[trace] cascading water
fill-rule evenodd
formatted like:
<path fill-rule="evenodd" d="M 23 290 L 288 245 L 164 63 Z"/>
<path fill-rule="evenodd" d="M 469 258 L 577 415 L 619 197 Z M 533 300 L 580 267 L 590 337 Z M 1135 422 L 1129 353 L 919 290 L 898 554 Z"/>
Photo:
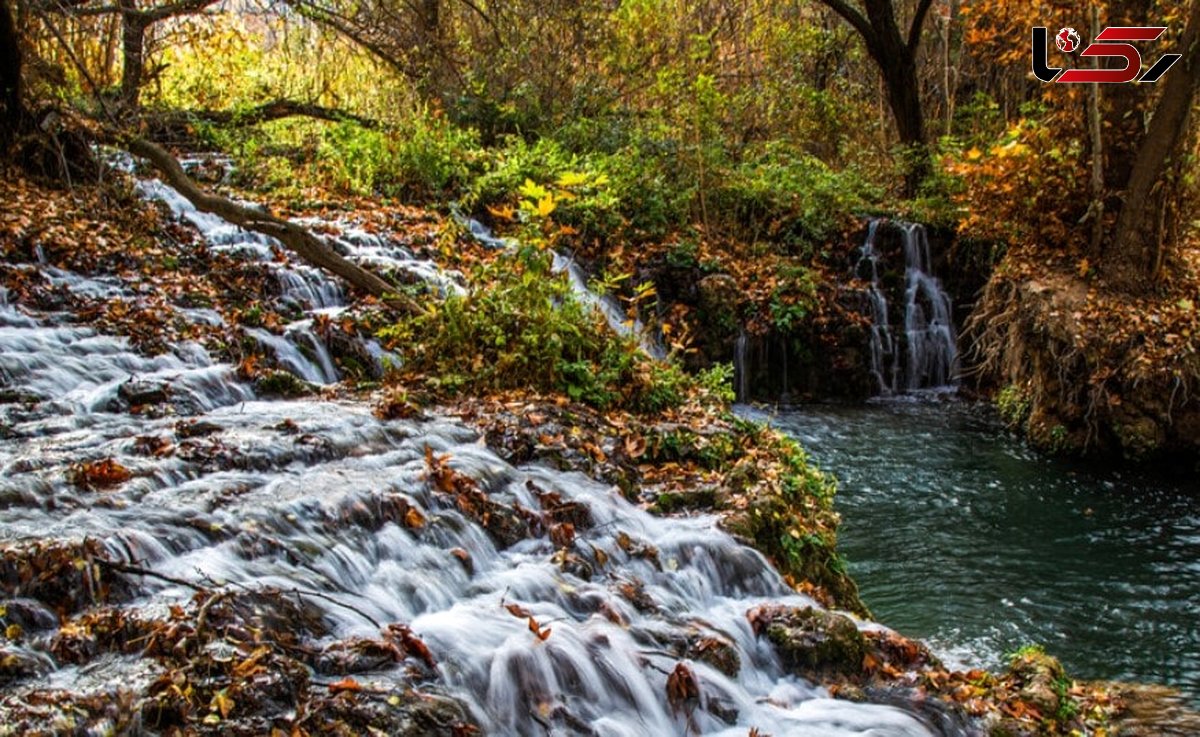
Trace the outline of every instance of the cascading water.
<path fill-rule="evenodd" d="M 894 321 L 890 312 L 886 286 L 881 274 L 883 257 L 879 250 L 880 227 L 885 222 L 874 218 L 869 223 L 865 240 L 858 250 L 859 257 L 854 268 L 854 276 L 869 283 L 866 293 L 867 310 L 871 323 L 869 342 L 870 371 L 881 395 L 891 395 L 908 391 L 947 387 L 953 384 L 957 367 L 956 332 L 952 317 L 952 300 L 932 271 L 928 239 L 924 226 L 911 223 L 895 223 L 901 235 L 905 260 L 903 321 Z M 897 335 L 901 324 L 903 328 L 902 336 Z"/>
<path fill-rule="evenodd" d="M 315 267 L 282 259 L 283 247 L 276 239 L 240 228 L 213 214 L 199 211 L 177 191 L 159 180 L 141 180 L 137 186 L 143 197 L 164 202 L 176 217 L 196 228 L 212 249 L 240 259 L 264 263 L 273 271 L 279 283 L 284 303 L 309 315 L 335 316 L 347 305 L 346 296 L 340 284 Z M 327 236 L 331 246 L 352 260 L 386 274 L 398 272 L 426 285 L 440 295 L 464 293 L 461 273 L 441 269 L 436 263 L 415 258 L 411 252 L 382 235 L 367 232 L 349 223 L 328 221 L 317 218 L 303 218 L 296 222 L 323 232 L 334 231 L 337 235 Z M 314 384 L 332 384 L 341 378 L 328 348 L 314 330 L 312 319 L 303 319 L 287 325 L 281 335 L 259 328 L 246 329 L 246 334 L 271 352 L 280 368 Z M 387 357 L 375 345 L 367 344 L 366 349 L 381 365 Z"/>
<path fill-rule="evenodd" d="M 880 281 L 879 265 L 880 255 L 875 247 L 881 220 L 873 219 L 869 223 L 866 238 L 859 250 L 859 259 L 855 267 L 855 276 L 869 282 L 867 294 L 871 328 L 869 343 L 870 359 L 870 370 L 877 383 L 880 394 L 891 394 L 894 389 L 893 380 L 896 374 L 894 360 L 897 356 L 889 322 L 888 303 Z"/>
<path fill-rule="evenodd" d="M 131 606 L 161 607 L 193 593 L 170 579 L 318 592 L 311 600 L 330 627 L 329 639 L 378 635 L 377 623 L 406 622 L 429 646 L 445 689 L 466 704 L 487 734 L 744 735 L 751 729 L 773 735 L 937 735 L 919 716 L 897 708 L 830 699 L 823 689 L 786 674 L 768 642 L 754 636 L 745 613 L 765 601 L 809 607 L 815 602 L 791 591 L 763 557 L 720 531 L 711 516 L 659 519 L 626 502 L 615 489 L 546 467 L 512 467 L 478 443 L 476 433 L 452 421 L 383 421 L 359 404 L 328 401 L 259 401 L 228 365 L 215 364 L 198 344 L 182 344 L 153 359 L 132 352 L 125 339 L 54 325 L 56 315 L 28 314 L 0 298 L 0 374 L 4 387 L 46 399 L 35 407 L 0 406 L 6 439 L 0 446 L 0 540 L 98 539 L 113 558 L 150 569 L 164 578 L 144 578 Z M 569 560 L 545 531 L 502 538 L 431 483 L 428 453 L 444 454 L 454 471 L 476 480 L 488 500 L 512 509 L 545 510 L 549 495 L 577 508 L 578 541 Z M 732 674 L 698 661 L 689 663 L 700 684 L 699 709 L 678 713 L 667 700 L 666 678 L 678 661 L 667 645 L 699 636 L 714 638 L 737 655 Z M 155 417 L 111 411 L 112 401 L 131 377 L 167 379 L 178 413 L 206 423 L 204 439 L 183 436 L 177 416 Z M 72 463 L 113 458 L 133 474 L 120 488 L 100 494 L 75 488 L 68 480 Z M 28 679 L 20 688 L 74 687 L 115 688 L 76 669 L 59 670 L 49 661 L 46 674 Z M 367 685 L 404 682 L 399 667 L 359 676 Z M 420 525 L 408 525 L 385 514 L 399 505 L 419 511 Z M 145 438 L 159 438 L 178 448 L 172 453 L 141 453 Z M 550 633 L 542 638 L 506 604 L 528 611 Z M 69 288 L 99 288 L 92 281 L 65 273 Z"/>
<path fill-rule="evenodd" d="M 585 305 L 592 307 L 601 313 L 612 330 L 619 335 L 636 337 L 643 352 L 653 358 L 665 359 L 667 352 L 661 341 L 637 318 L 630 318 L 617 299 L 610 294 L 598 294 L 589 287 L 586 273 L 572 257 L 554 251 L 552 269 L 556 273 L 566 273 L 576 298 Z M 498 238 L 484 225 L 477 220 L 459 215 L 460 220 L 474 239 L 487 247 L 504 249 L 514 247 L 517 243 L 511 239 Z"/>
<path fill-rule="evenodd" d="M 328 603 L 323 612 L 338 636 L 369 635 L 375 627 L 361 615 L 383 622 L 409 622 L 439 658 L 441 676 L 492 734 L 536 734 L 560 712 L 602 734 L 683 734 L 690 728 L 666 703 L 664 681 L 675 661 L 659 643 L 704 634 L 729 642 L 743 665 L 733 678 L 700 662 L 692 663 L 712 709 L 693 714 L 695 733 L 742 735 L 752 726 L 773 734 L 840 735 L 930 735 L 916 717 L 892 708 L 829 700 L 820 689 L 785 675 L 768 645 L 753 636 L 746 610 L 766 601 L 812 606 L 812 600 L 791 593 L 762 557 L 719 532 L 712 517 L 661 520 L 626 503 L 615 490 L 574 475 L 541 468 L 515 469 L 475 443 L 474 434 L 452 423 L 384 423 L 361 407 L 338 402 L 256 402 L 227 366 L 214 367 L 199 349 L 168 359 L 146 359 L 128 352 L 122 339 L 91 334 L 67 335 L 6 307 L 0 309 L 0 355 L 10 386 L 64 397 L 62 411 L 14 421 L 11 434 L 29 441 L 0 444 L 0 497 L 7 501 L 0 539 L 97 537 L 117 559 L 146 566 L 166 576 L 315 590 L 355 608 Z M 536 535 L 506 547 L 436 493 L 425 479 L 425 447 L 449 455 L 455 468 L 483 481 L 490 498 L 537 510 L 542 489 L 587 508 L 589 562 L 565 571 L 549 538 Z M 68 398 L 95 396 L 102 385 L 114 392 L 119 378 L 104 380 L 97 367 L 119 363 L 118 376 L 150 376 L 169 370 L 215 430 L 209 451 L 223 459 L 216 464 L 195 454 L 156 459 L 134 454 L 136 436 L 172 436 L 175 418 L 130 420 L 129 415 L 86 411 L 95 401 L 70 402 Z M 73 489 L 64 479 L 67 464 L 96 456 L 115 458 L 135 476 L 122 490 L 101 496 Z M 376 529 L 349 521 L 348 509 L 379 509 L 398 496 L 429 520 L 421 531 L 382 521 Z M 553 631 L 543 643 L 501 603 L 519 604 Z M 176 586 L 147 584 L 142 603 L 184 600 L 191 591 Z M 657 557 L 631 555 L 622 537 L 655 542 Z M 618 592 L 629 582 L 638 582 L 650 603 L 637 607 Z M 466 550 L 472 571 L 455 564 L 448 550 Z"/>
<path fill-rule="evenodd" d="M 952 318 L 952 301 L 932 272 L 932 264 L 927 233 L 923 225 L 906 223 L 902 226 L 906 266 L 905 318 L 906 350 L 905 388 L 909 390 L 947 386 L 953 381 L 957 362 L 956 333 Z"/>
<path fill-rule="evenodd" d="M 750 398 L 750 386 L 749 365 L 747 359 L 749 340 L 748 335 L 742 327 L 735 342 L 734 361 L 735 399 L 739 402 L 747 402 Z"/>

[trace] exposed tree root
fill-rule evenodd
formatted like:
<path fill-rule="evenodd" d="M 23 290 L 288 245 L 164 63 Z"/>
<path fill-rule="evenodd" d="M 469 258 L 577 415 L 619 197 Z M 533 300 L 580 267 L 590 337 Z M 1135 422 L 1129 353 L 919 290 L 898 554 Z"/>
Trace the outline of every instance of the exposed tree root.
<path fill-rule="evenodd" d="M 991 279 L 965 328 L 974 379 L 997 389 L 997 403 L 1006 420 L 1044 450 L 1079 455 L 1121 454 L 1127 458 L 1143 460 L 1167 454 L 1197 455 L 1200 449 L 1200 407 L 1192 399 L 1192 386 L 1200 380 L 1200 362 L 1195 355 L 1182 352 L 1169 361 L 1146 358 L 1145 347 L 1159 337 L 1135 330 L 1128 334 L 1098 329 L 1093 314 L 1099 309 L 1095 287 L 1072 275 L 1051 270 L 1036 278 L 998 273 Z"/>

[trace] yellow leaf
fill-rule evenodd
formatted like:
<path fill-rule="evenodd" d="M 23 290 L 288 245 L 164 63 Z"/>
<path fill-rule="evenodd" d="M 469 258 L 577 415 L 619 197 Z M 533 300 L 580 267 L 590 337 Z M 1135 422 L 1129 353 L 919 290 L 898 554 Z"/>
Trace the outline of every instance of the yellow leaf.
<path fill-rule="evenodd" d="M 556 208 L 556 204 L 552 195 L 547 194 L 547 195 L 539 200 L 537 204 L 537 212 L 542 217 L 548 217 Z"/>
<path fill-rule="evenodd" d="M 586 173 L 572 172 L 564 172 L 559 177 L 557 181 L 558 186 L 567 187 L 579 186 L 587 183 L 589 177 Z"/>
<path fill-rule="evenodd" d="M 1086 277 L 1090 270 L 1090 264 L 1088 259 L 1084 257 L 1078 264 L 1078 274 L 1080 278 Z"/>
<path fill-rule="evenodd" d="M 221 689 L 213 695 L 210 708 L 220 713 L 222 718 L 227 718 L 234 706 L 234 702 L 229 696 L 226 689 Z"/>
<path fill-rule="evenodd" d="M 488 206 L 488 212 L 494 217 L 500 220 L 510 221 L 514 219 L 515 215 L 514 210 L 511 206 L 506 205 L 502 206 Z"/>
<path fill-rule="evenodd" d="M 966 154 L 967 159 L 973 161 L 980 159 L 982 156 L 982 151 L 977 147 L 972 147 Z"/>

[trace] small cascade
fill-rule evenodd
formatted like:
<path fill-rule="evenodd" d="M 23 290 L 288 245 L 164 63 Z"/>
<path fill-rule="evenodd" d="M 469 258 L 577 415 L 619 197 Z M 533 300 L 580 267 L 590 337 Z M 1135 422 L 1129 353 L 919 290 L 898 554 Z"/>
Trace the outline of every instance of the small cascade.
<path fill-rule="evenodd" d="M 201 212 L 173 188 L 157 179 L 138 181 L 137 189 L 143 197 L 164 202 L 176 217 L 196 228 L 211 249 L 237 259 L 265 264 L 278 280 L 282 303 L 309 316 L 288 325 L 280 335 L 257 327 L 245 332 L 274 356 L 277 366 L 312 384 L 335 384 L 341 377 L 326 344 L 314 331 L 311 317 L 319 314 L 334 315 L 347 305 L 347 296 L 341 284 L 328 273 L 304 263 L 287 260 L 286 251 L 275 238 L 238 227 L 213 214 Z M 301 218 L 294 221 L 321 233 L 335 233 L 326 237 L 328 243 L 341 254 L 360 264 L 385 274 L 400 275 L 400 281 L 413 281 L 424 284 L 441 296 L 465 293 L 460 273 L 441 269 L 436 263 L 416 258 L 410 251 L 387 236 L 369 232 L 351 223 L 314 218 Z M 370 342 L 365 347 L 381 371 L 396 358 Z M 100 282 L 71 284 L 71 290 L 86 295 L 109 287 Z M 222 321 L 217 313 L 192 310 L 192 317 L 209 323 Z"/>
<path fill-rule="evenodd" d="M 137 595 L 124 606 L 155 611 L 195 595 L 171 579 L 228 582 L 242 590 L 263 586 L 317 593 L 304 601 L 315 607 L 330 630 L 327 641 L 378 635 L 378 623 L 408 623 L 434 654 L 438 686 L 467 706 L 486 734 L 538 735 L 547 733 L 616 735 L 745 735 L 753 729 L 776 735 L 929 737 L 940 733 L 912 710 L 833 699 L 824 689 L 788 674 L 768 642 L 752 631 L 746 612 L 765 602 L 814 607 L 815 601 L 792 591 L 762 556 L 725 534 L 711 516 L 659 519 L 625 500 L 617 490 L 573 474 L 539 466 L 513 467 L 479 444 L 475 432 L 445 419 L 422 423 L 378 420 L 366 406 L 334 401 L 255 401 L 228 368 L 212 366 L 202 349 L 180 349 L 170 358 L 148 359 L 129 353 L 122 339 L 53 329 L 11 307 L 0 306 L 0 355 L 7 387 L 66 399 L 94 394 L 110 364 L 143 377 L 162 370 L 209 375 L 200 417 L 212 435 L 163 457 L 137 452 L 140 437 L 173 437 L 179 420 L 106 412 L 85 401 L 44 413 L 14 412 L 5 418 L 12 442 L 0 443 L 0 498 L 5 500 L 0 539 L 98 539 L 115 559 L 151 569 L 165 578 L 139 578 Z M 493 526 L 468 514 L 427 478 L 426 448 L 447 456 L 457 472 L 478 480 L 496 509 L 541 510 L 547 492 L 578 508 L 581 558 L 566 566 L 549 532 L 530 529 L 512 539 L 499 539 Z M 734 671 L 690 659 L 704 707 L 681 713 L 668 702 L 667 678 L 680 659 L 670 648 L 700 638 L 727 647 Z M 101 494 L 80 490 L 67 481 L 72 463 L 110 457 L 133 473 L 126 485 Z M 43 675 L 31 676 L 22 688 L 102 688 L 71 667 L 60 669 L 47 659 Z M 394 689 L 408 678 L 403 664 L 356 676 L 367 688 Z M 541 640 L 509 605 L 541 622 L 548 634 Z M 653 556 L 630 552 L 630 541 L 654 546 Z M 415 509 L 420 525 L 407 524 L 396 509 Z M 59 620 L 47 612 L 51 632 Z"/>
<path fill-rule="evenodd" d="M 906 355 L 905 390 L 948 386 L 954 380 L 957 363 L 956 333 L 952 318 L 952 301 L 932 272 L 932 264 L 928 239 L 924 226 L 917 224 L 902 225 L 906 266 L 906 298 L 904 324 L 906 339 Z"/>
<path fill-rule="evenodd" d="M 881 284 L 879 270 L 880 255 L 875 247 L 881 220 L 873 219 L 869 222 L 866 239 L 859 249 L 859 259 L 855 267 L 855 276 L 869 282 L 867 293 L 871 330 L 869 339 L 870 371 L 877 383 L 879 394 L 891 394 L 894 390 L 893 379 L 896 373 L 893 362 L 897 355 L 889 324 L 888 305 L 886 296 Z"/>
<path fill-rule="evenodd" d="M 666 349 L 651 331 L 637 318 L 630 318 L 617 299 L 610 294 L 598 294 L 588 286 L 586 274 L 575 260 L 555 251 L 552 269 L 556 272 L 565 272 L 568 276 L 572 289 L 580 302 L 596 309 L 601 313 L 612 330 L 622 336 L 635 336 L 638 340 L 642 351 L 651 357 L 660 360 L 666 357 Z"/>
<path fill-rule="evenodd" d="M 734 375 L 735 397 L 737 402 L 745 402 L 750 400 L 750 383 L 749 368 L 747 357 L 749 342 L 748 334 L 742 327 L 735 342 L 734 359 Z"/>
<path fill-rule="evenodd" d="M 284 299 L 291 302 L 302 311 L 321 310 L 343 306 L 347 303 L 341 286 L 319 270 L 301 263 L 280 269 L 276 272 L 281 285 Z"/>
<path fill-rule="evenodd" d="M 329 630 L 316 647 L 356 637 L 378 637 L 380 623 L 407 624 L 432 652 L 434 686 L 465 705 L 487 735 L 744 735 L 752 733 L 822 737 L 928 737 L 968 734 L 934 727 L 917 710 L 835 699 L 826 690 L 789 673 L 768 641 L 755 635 L 746 614 L 758 605 L 820 606 L 789 587 L 764 557 L 726 534 L 712 515 L 656 518 L 604 484 L 544 466 L 511 466 L 481 443 L 477 432 L 449 419 L 383 421 L 361 403 L 326 400 L 260 401 L 229 365 L 216 363 L 198 343 L 179 343 L 155 358 L 139 355 L 125 339 L 66 324 L 67 314 L 28 313 L 0 292 L 0 387 L 31 400 L 0 405 L 0 503 L 0 541 L 99 541 L 115 560 L 150 569 L 159 576 L 131 577 L 132 599 L 114 605 L 152 613 L 195 596 L 181 581 L 229 585 L 242 592 L 270 585 L 304 598 Z M 337 371 L 310 318 L 290 324 L 281 336 L 259 328 L 246 331 L 297 376 L 318 383 L 337 381 Z M 696 680 L 698 708 L 674 709 L 668 698 L 668 676 L 694 642 L 714 643 L 729 654 L 724 668 L 700 656 L 685 660 Z M 479 486 L 492 510 L 480 517 L 429 478 L 431 453 Z M 48 660 L 18 688 L 108 688 L 115 684 Z M 129 479 L 101 494 L 77 487 L 70 479 L 73 466 L 106 458 L 129 471 Z M 579 541 L 566 546 L 549 530 L 523 522 L 528 514 L 561 509 L 571 504 Z M 406 666 L 388 661 L 357 677 L 368 691 L 401 690 L 412 681 Z M 176 413 L 133 414 L 131 396 L 165 392 Z M 118 284 L 61 272 L 65 288 L 92 292 L 121 289 Z M 45 650 L 60 618 L 48 609 L 27 641 Z M 741 340 L 739 390 L 747 395 L 746 339 Z M 205 426 L 203 438 L 183 432 L 181 415 Z M 581 273 L 568 261 L 562 267 L 586 290 Z M 191 211 L 159 189 L 186 216 Z M 219 320 L 210 310 L 196 316 Z"/>
<path fill-rule="evenodd" d="M 871 374 L 877 385 L 878 394 L 887 396 L 915 390 L 940 388 L 953 385 L 957 365 L 956 333 L 952 317 L 952 300 L 933 273 L 928 238 L 924 226 L 911 223 L 895 223 L 901 235 L 905 260 L 903 301 L 903 320 L 898 320 L 889 312 L 888 287 L 882 278 L 883 256 L 879 249 L 882 220 L 874 219 L 869 222 L 866 238 L 858 250 L 858 259 L 854 267 L 854 276 L 868 283 L 866 294 L 868 315 L 871 323 L 868 345 Z"/>
<path fill-rule="evenodd" d="M 306 381 L 317 384 L 332 384 L 339 380 L 339 374 L 324 342 L 312 331 L 312 320 L 302 320 L 287 326 L 283 335 L 276 335 L 260 328 L 247 328 L 246 333 L 274 355 L 279 367 Z"/>

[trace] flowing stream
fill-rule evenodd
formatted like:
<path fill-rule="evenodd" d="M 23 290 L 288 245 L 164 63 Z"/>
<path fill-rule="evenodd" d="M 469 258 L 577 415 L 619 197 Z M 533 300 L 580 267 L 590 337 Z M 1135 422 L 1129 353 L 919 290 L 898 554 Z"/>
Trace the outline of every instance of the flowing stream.
<path fill-rule="evenodd" d="M 956 332 L 952 315 L 952 300 L 933 272 L 929 241 L 925 227 L 914 223 L 895 223 L 900 230 L 905 260 L 902 320 L 890 312 L 882 273 L 883 265 L 877 242 L 883 220 L 871 219 L 865 239 L 858 251 L 859 257 L 854 269 L 855 276 L 868 282 L 867 297 L 871 328 L 868 340 L 870 371 L 877 383 L 879 395 L 891 395 L 929 388 L 947 387 L 955 381 L 957 368 Z"/>
<path fill-rule="evenodd" d="M 807 607 L 814 602 L 791 591 L 761 556 L 718 530 L 711 516 L 661 520 L 625 502 L 615 490 L 581 477 L 536 466 L 513 468 L 479 443 L 476 433 L 451 420 L 382 421 L 361 404 L 324 400 L 264 401 L 195 343 L 182 343 L 153 359 L 134 352 L 126 340 L 67 324 L 66 315 L 29 312 L 8 302 L 0 291 L 0 387 L 42 400 L 0 405 L 0 541 L 95 538 L 116 558 L 177 579 L 313 591 L 333 638 L 379 635 L 376 623 L 405 622 L 430 646 L 444 689 L 464 702 L 489 734 L 576 734 L 621 735 L 745 734 L 910 736 L 966 733 L 934 729 L 921 715 L 899 708 L 830 699 L 824 689 L 785 673 L 769 644 L 753 635 L 746 611 L 767 601 Z M 566 566 L 548 534 L 532 532 L 504 541 L 437 491 L 427 477 L 427 451 L 448 456 L 449 466 L 475 480 L 488 498 L 511 509 L 539 510 L 549 493 L 581 509 L 579 559 Z M 716 638 L 737 655 L 734 673 L 688 660 L 702 690 L 698 708 L 685 715 L 668 704 L 666 679 L 680 659 L 673 649 L 698 637 Z M 288 368 L 319 383 L 337 380 L 337 371 L 316 346 L 307 319 L 279 334 L 253 333 Z M 274 259 L 274 245 L 195 211 L 162 184 L 146 183 L 145 193 L 165 200 L 217 247 L 230 248 L 252 259 Z M 284 298 L 303 302 L 310 315 L 342 308 L 342 291 L 320 273 L 278 262 Z M 424 274 L 444 292 L 458 281 L 375 237 L 341 237 L 340 246 L 353 256 Z M 135 687 L 153 674 L 108 669 L 89 679 L 46 659 L 43 675 L 22 687 L 112 688 L 113 682 Z M 84 491 L 69 483 L 71 465 L 110 457 L 132 472 L 132 478 L 110 492 Z M 130 386 L 163 383 L 175 414 L 157 417 L 125 412 Z M 145 578 L 132 606 L 157 607 L 186 600 L 193 592 L 175 583 Z M 121 285 L 61 272 L 63 287 L 121 298 Z M 524 607 L 551 632 L 543 641 L 503 605 Z M 398 506 L 418 510 L 422 525 L 406 525 L 387 513 Z M 385 685 L 401 676 L 383 669 L 362 678 Z M 631 553 L 631 544 L 644 550 L 652 543 L 657 555 Z M 645 595 L 630 599 L 630 585 Z"/>
<path fill-rule="evenodd" d="M 1175 481 L 1127 472 L 1123 476 L 1041 458 L 1000 429 L 993 417 L 964 402 L 887 400 L 857 407 L 810 406 L 777 413 L 771 421 L 800 440 L 816 459 L 841 480 L 837 503 L 844 520 L 838 544 L 874 615 L 906 634 L 924 639 L 949 660 L 1001 664 L 1004 654 L 1030 643 L 1041 643 L 1077 676 L 1166 683 L 1180 688 L 1193 703 L 1200 703 L 1200 509 L 1194 479 Z"/>

